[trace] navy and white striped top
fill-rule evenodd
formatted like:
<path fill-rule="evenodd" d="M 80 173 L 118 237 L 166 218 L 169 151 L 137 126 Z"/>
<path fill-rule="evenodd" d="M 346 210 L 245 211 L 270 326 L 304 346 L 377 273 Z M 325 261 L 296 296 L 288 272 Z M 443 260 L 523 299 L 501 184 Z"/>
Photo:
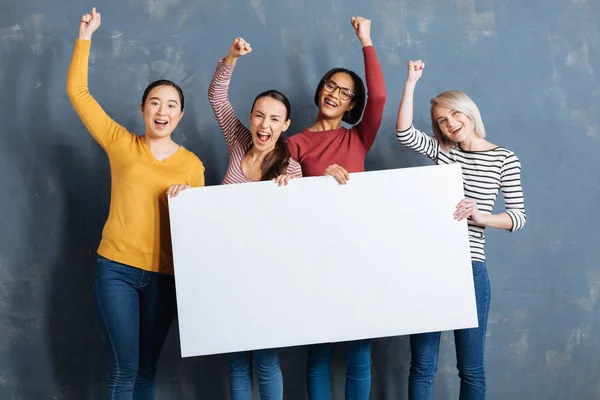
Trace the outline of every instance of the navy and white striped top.
<path fill-rule="evenodd" d="M 466 151 L 454 146 L 447 152 L 435 138 L 419 131 L 412 125 L 408 130 L 396 132 L 397 138 L 401 144 L 431 159 L 437 164 L 461 163 L 465 197 L 476 200 L 480 213 L 491 214 L 499 189 L 502 191 L 506 206 L 506 212 L 512 220 L 512 226 L 509 231 L 521 229 L 527 223 L 520 177 L 521 165 L 519 160 L 513 152 L 503 147 L 497 147 L 493 149 L 484 151 Z M 469 219 L 468 226 L 471 257 L 473 261 L 485 261 L 485 253 L 484 248 L 485 242 L 484 227 L 473 224 Z"/>

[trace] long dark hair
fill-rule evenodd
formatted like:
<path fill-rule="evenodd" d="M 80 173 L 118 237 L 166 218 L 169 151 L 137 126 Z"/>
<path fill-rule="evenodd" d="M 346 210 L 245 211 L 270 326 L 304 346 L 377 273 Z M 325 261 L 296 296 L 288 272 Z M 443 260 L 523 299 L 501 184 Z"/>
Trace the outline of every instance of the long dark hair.
<path fill-rule="evenodd" d="M 277 141 L 273 150 L 266 156 L 261 165 L 261 169 L 262 175 L 260 181 L 266 181 L 271 180 L 280 175 L 287 173 L 287 169 L 289 164 L 289 160 L 291 155 L 283 136 L 283 131 Z M 253 111 L 256 101 L 264 97 L 270 97 L 282 103 L 286 108 L 286 113 L 285 120 L 289 119 L 291 112 L 291 105 L 287 97 L 282 93 L 276 90 L 268 90 L 258 95 L 255 99 L 252 105 L 251 112 Z"/>
<path fill-rule="evenodd" d="M 176 84 L 169 80 L 158 80 L 149 84 L 144 91 L 141 104 L 142 108 L 144 108 L 147 98 L 151 90 L 157 87 L 162 86 L 170 86 L 176 89 L 180 97 L 181 111 L 185 110 L 184 109 L 184 96 L 181 88 Z"/>
<path fill-rule="evenodd" d="M 352 110 L 346 112 L 341 120 L 351 125 L 356 124 L 361 118 L 365 104 L 365 87 L 361 78 L 354 72 L 345 68 L 333 68 L 324 75 L 316 89 L 314 97 L 315 105 L 319 106 L 320 95 L 326 81 L 328 81 L 334 74 L 339 72 L 349 74 L 354 83 L 354 95 L 351 100 L 351 103 L 356 103 Z"/>

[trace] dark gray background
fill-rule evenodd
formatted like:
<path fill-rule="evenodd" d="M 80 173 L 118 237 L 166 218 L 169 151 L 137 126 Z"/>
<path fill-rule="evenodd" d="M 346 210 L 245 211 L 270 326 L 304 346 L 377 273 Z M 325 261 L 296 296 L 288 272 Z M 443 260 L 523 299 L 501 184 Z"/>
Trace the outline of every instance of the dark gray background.
<path fill-rule="evenodd" d="M 600 145 L 600 91 L 596 71 L 600 73 L 599 2 L 594 0 L 519 1 L 515 0 L 275 0 L 111 0 L 96 4 L 103 15 L 103 24 L 94 37 L 90 67 L 90 90 L 111 116 L 132 130 L 140 133 L 144 126 L 138 109 L 142 91 L 149 81 L 164 77 L 180 83 L 186 92 L 186 113 L 174 138 L 195 152 L 206 165 L 207 184 L 219 184 L 226 169 L 227 151 L 205 95 L 218 58 L 225 55 L 233 38 L 240 35 L 253 44 L 253 52 L 238 64 L 230 93 L 239 116 L 245 121 L 254 95 L 270 87 L 284 91 L 293 103 L 293 133 L 312 123 L 316 111 L 311 98 L 318 79 L 330 68 L 341 64 L 364 75 L 360 45 L 349 24 L 352 14 L 372 18 L 372 36 L 385 73 L 388 100 L 380 133 L 367 159 L 368 171 L 428 164 L 425 159 L 402 148 L 395 140 L 394 126 L 408 59 L 423 59 L 427 66 L 416 93 L 415 120 L 418 128 L 430 129 L 428 100 L 440 91 L 456 88 L 465 91 L 479 104 L 490 140 L 514 150 L 521 160 L 528 223 L 524 231 L 512 234 L 489 230 L 487 253 L 493 294 L 487 341 L 489 399 L 600 399 L 599 340 L 600 254 L 598 236 L 600 189 L 597 156 Z M 94 255 L 108 210 L 110 177 L 106 156 L 83 127 L 65 94 L 65 78 L 81 16 L 95 4 L 73 0 L 3 0 L 0 10 L 0 310 L 0 399 L 103 399 L 107 361 L 93 306 Z M 175 324 L 159 364 L 158 399 L 227 399 L 227 367 L 223 355 L 180 360 L 177 331 Z M 407 337 L 376 340 L 373 351 L 372 399 L 405 399 L 409 354 Z M 305 347 L 281 352 L 287 399 L 304 399 Z M 456 399 L 458 388 L 452 335 L 444 334 L 436 390 L 439 399 Z M 333 368 L 335 399 L 343 398 L 344 370 L 339 346 Z"/>

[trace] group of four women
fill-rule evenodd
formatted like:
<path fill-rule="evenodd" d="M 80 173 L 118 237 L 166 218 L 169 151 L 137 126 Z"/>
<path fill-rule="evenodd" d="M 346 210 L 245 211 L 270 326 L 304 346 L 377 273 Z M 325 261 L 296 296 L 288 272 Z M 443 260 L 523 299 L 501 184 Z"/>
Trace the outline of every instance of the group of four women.
<path fill-rule="evenodd" d="M 109 360 L 108 399 L 154 399 L 157 361 L 175 313 L 174 282 L 166 199 L 188 188 L 204 186 L 204 167 L 198 157 L 173 141 L 171 135 L 184 114 L 184 97 L 181 89 L 171 81 L 162 80 L 151 83 L 142 95 L 141 108 L 146 132 L 139 136 L 128 131 L 109 117 L 88 91 L 88 62 L 92 35 L 102 22 L 100 14 L 95 9 L 82 17 L 67 79 L 67 93 L 82 122 L 109 157 L 112 178 L 110 210 L 99 245 L 95 289 L 97 310 L 107 345 Z M 287 185 L 291 177 L 331 175 L 341 184 L 346 184 L 350 173 L 363 172 L 365 158 L 375 139 L 381 123 L 386 97 L 383 73 L 370 37 L 370 20 L 353 16 L 351 24 L 362 45 L 367 88 L 357 74 L 344 68 L 333 68 L 319 81 L 313 98 L 319 113 L 311 126 L 285 140 L 283 134 L 290 126 L 291 106 L 286 96 L 275 90 L 267 90 L 256 97 L 250 112 L 249 129 L 237 118 L 228 96 L 229 83 L 238 59 L 252 51 L 250 44 L 240 38 L 235 39 L 226 57 L 219 60 L 208 91 L 210 104 L 225 137 L 229 154 L 229 164 L 222 184 L 275 180 L 280 185 Z M 477 106 L 461 91 L 444 92 L 431 101 L 431 114 L 434 136 L 427 136 L 413 126 L 413 91 L 425 65 L 419 61 L 411 61 L 398 114 L 396 135 L 400 143 L 442 164 L 459 162 L 462 167 L 466 198 L 457 205 L 455 219 L 468 221 L 479 328 L 455 330 L 457 365 L 461 382 L 460 399 L 485 399 L 484 345 L 490 294 L 484 251 L 484 227 L 519 230 L 526 221 L 520 178 L 520 163 L 512 151 L 485 141 L 485 131 Z M 270 400 L 283 398 L 283 380 L 276 348 L 228 354 L 231 398 L 235 400 L 252 398 L 252 369 L 256 370 L 261 398 Z M 411 335 L 411 364 L 409 382 L 409 398 L 419 400 L 432 399 L 440 338 L 440 332 Z M 371 339 L 344 343 L 346 366 L 346 399 L 365 400 L 369 397 L 371 382 Z M 308 397 L 313 400 L 329 399 L 332 344 L 309 345 L 307 380 Z M 507 211 L 495 215 L 491 213 L 499 188 L 503 193 Z"/>

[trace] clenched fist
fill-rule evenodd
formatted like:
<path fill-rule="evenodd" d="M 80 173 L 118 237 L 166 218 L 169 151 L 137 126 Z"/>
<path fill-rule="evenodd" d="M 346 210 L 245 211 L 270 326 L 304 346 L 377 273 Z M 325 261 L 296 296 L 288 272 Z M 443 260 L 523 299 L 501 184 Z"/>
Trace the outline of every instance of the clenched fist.
<path fill-rule="evenodd" d="M 97 12 L 95 6 L 91 12 L 82 16 L 79 29 L 79 39 L 84 40 L 91 40 L 92 34 L 97 30 L 101 23 L 101 16 L 99 12 Z"/>

